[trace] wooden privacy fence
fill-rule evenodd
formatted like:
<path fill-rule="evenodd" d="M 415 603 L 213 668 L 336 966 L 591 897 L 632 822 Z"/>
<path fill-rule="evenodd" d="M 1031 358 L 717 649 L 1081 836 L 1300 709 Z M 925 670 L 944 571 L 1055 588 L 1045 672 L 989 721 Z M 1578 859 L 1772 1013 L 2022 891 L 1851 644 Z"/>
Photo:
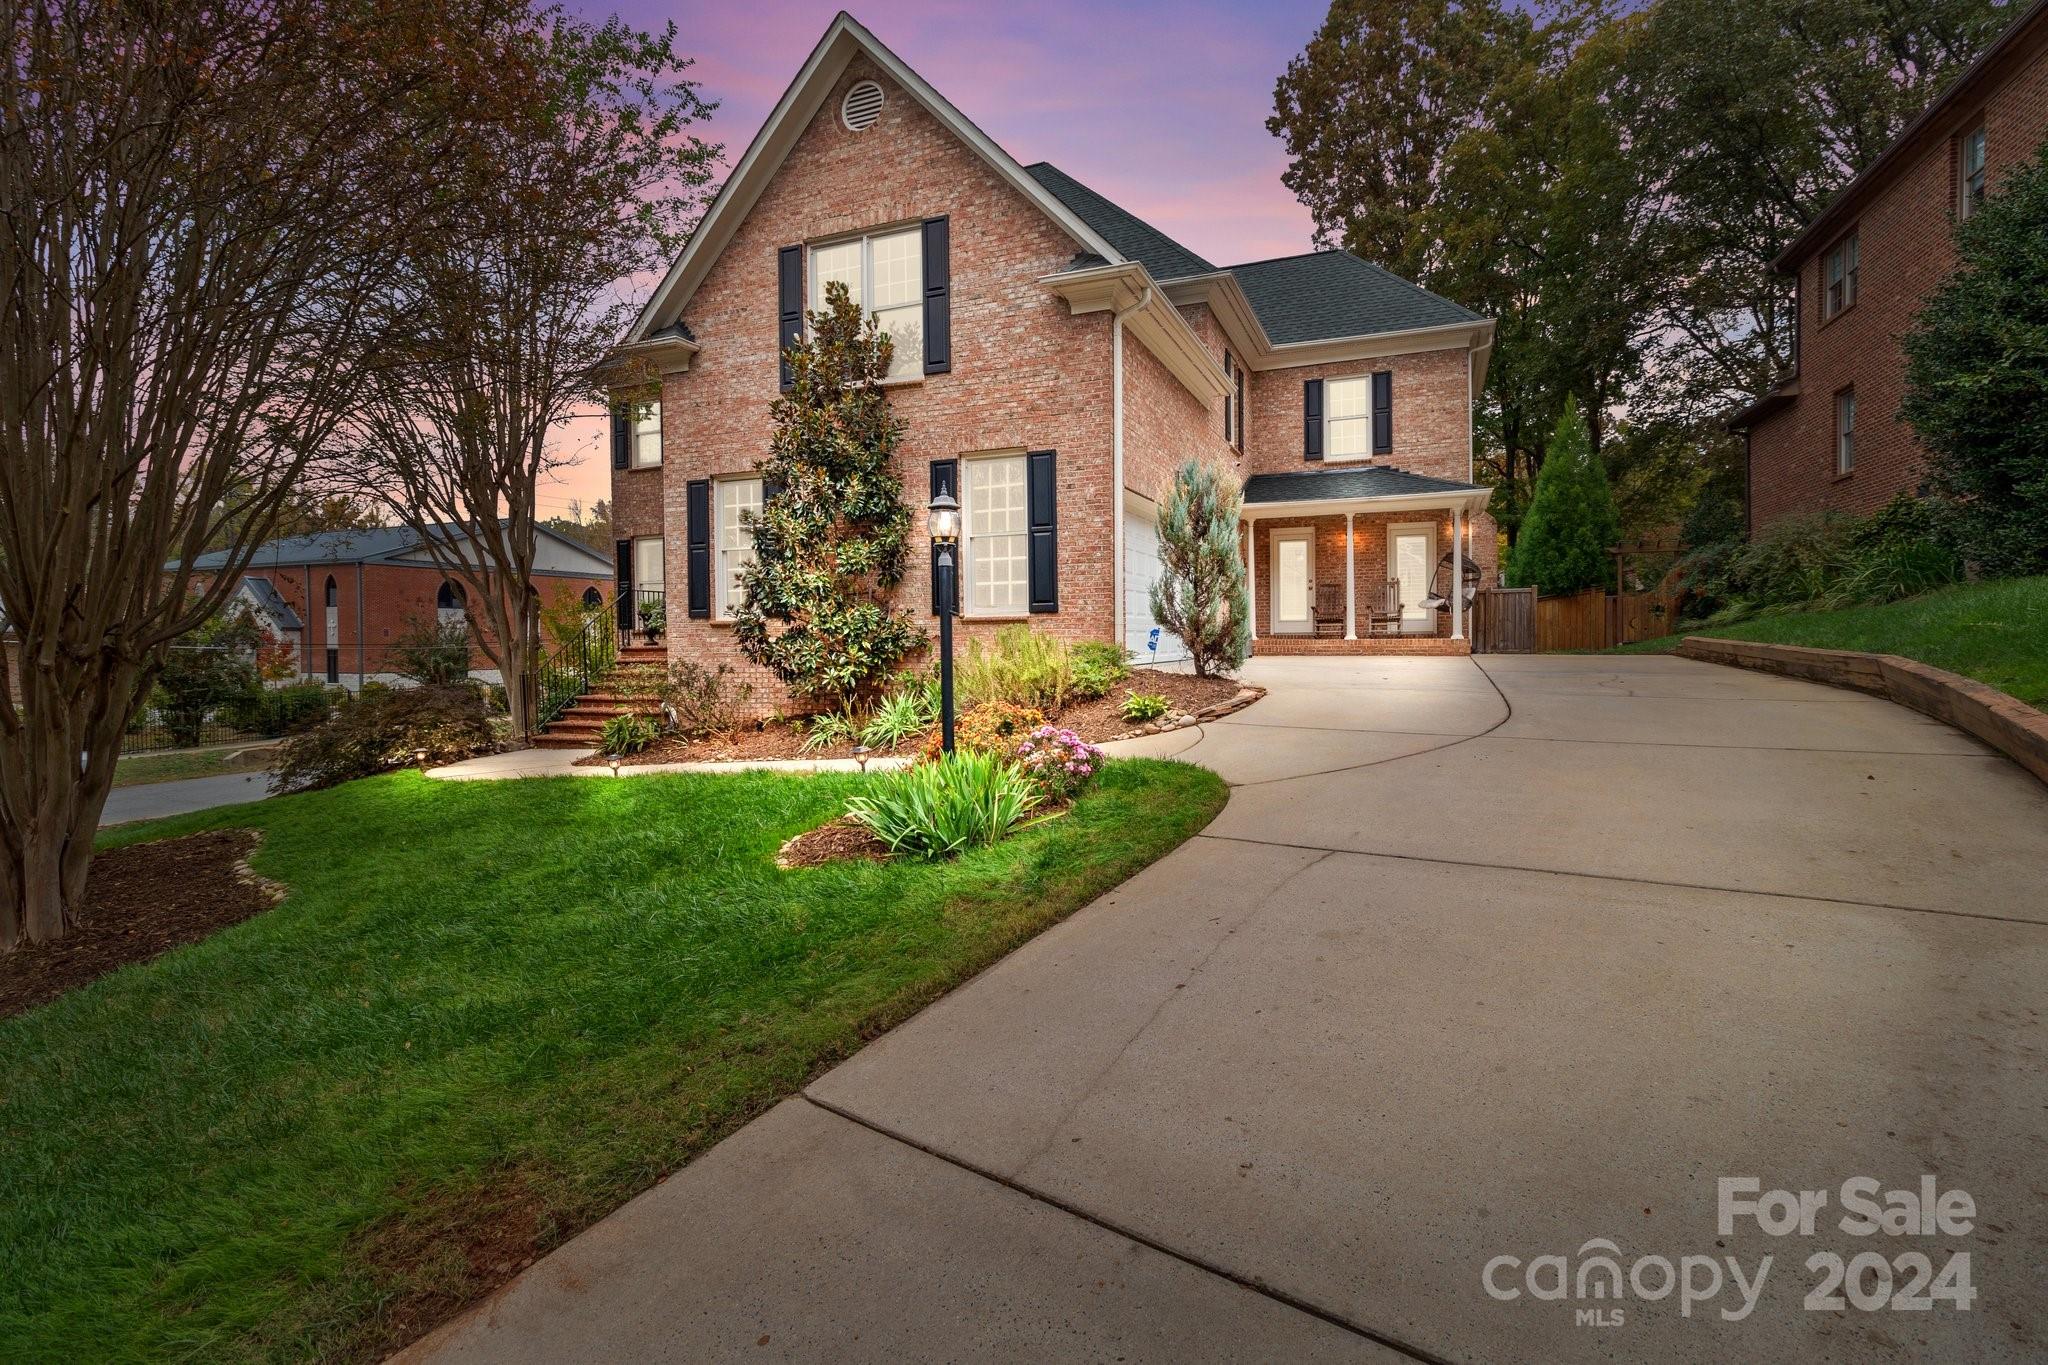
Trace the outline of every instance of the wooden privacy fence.
<path fill-rule="evenodd" d="M 1609 630 L 1608 594 L 1600 590 L 1591 590 L 1571 595 L 1538 599 L 1535 612 L 1536 649 L 1540 652 L 1599 649 L 1610 645 Z"/>
<path fill-rule="evenodd" d="M 1475 653 L 1526 653 L 1536 649 L 1536 626 L 1537 594 L 1534 588 L 1493 588 L 1478 591 L 1473 602 L 1472 617 L 1472 646 Z"/>

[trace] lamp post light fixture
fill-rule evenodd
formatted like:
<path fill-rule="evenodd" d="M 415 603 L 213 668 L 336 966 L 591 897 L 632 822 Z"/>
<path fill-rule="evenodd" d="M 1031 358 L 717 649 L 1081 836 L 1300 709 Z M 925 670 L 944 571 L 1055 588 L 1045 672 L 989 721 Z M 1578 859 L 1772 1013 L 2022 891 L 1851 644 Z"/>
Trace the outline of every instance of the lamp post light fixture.
<path fill-rule="evenodd" d="M 956 549 L 960 531 L 960 509 L 954 498 L 942 487 L 929 506 L 929 529 L 935 552 L 934 567 L 934 594 L 940 630 L 940 699 L 942 752 L 949 757 L 955 752 L 952 629 L 952 619 L 958 607 Z"/>

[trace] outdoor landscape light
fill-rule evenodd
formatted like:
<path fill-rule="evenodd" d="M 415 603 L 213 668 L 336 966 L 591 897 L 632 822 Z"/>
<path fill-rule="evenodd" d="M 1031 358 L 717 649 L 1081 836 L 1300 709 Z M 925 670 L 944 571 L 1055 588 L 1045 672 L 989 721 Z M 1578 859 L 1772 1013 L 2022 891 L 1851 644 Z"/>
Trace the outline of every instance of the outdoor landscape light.
<path fill-rule="evenodd" d="M 607 756 L 611 773 L 615 778 L 620 775 L 621 761 L 620 755 L 614 753 Z"/>
<path fill-rule="evenodd" d="M 425 771 L 427 766 L 428 752 L 425 747 L 415 748 L 414 755 L 416 764 L 421 772 Z"/>
<path fill-rule="evenodd" d="M 952 618 L 957 607 L 957 580 L 955 548 L 960 528 L 959 506 L 943 486 L 929 505 L 929 527 L 934 550 L 934 600 L 940 628 L 941 736 L 943 753 L 949 757 L 955 752 L 952 641 Z"/>
<path fill-rule="evenodd" d="M 853 756 L 860 770 L 864 775 L 871 750 L 869 746 L 862 744 L 856 744 L 853 750 Z"/>

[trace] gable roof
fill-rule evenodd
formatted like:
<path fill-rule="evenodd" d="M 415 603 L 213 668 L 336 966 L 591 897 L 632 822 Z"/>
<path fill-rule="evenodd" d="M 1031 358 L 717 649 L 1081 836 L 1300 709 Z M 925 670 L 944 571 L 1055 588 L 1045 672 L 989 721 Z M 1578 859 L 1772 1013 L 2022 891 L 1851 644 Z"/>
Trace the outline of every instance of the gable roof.
<path fill-rule="evenodd" d="M 1235 276 L 1272 343 L 1276 346 L 1481 322 L 1481 316 L 1346 251 L 1329 250 L 1242 264 L 1226 268 Z"/>
<path fill-rule="evenodd" d="M 865 55 L 893 82 L 1074 239 L 1082 251 L 1117 265 L 1127 258 L 1029 174 L 1026 170 L 847 12 L 838 13 L 721 188 L 672 267 L 647 302 L 624 341 L 627 345 L 646 340 L 658 325 L 676 322 L 701 280 L 780 167 L 838 79 L 856 56 Z"/>
<path fill-rule="evenodd" d="M 271 567 L 305 565 L 350 565 L 397 561 L 424 550 L 424 540 L 408 526 L 384 526 L 364 529 L 325 532 L 277 539 L 256 547 L 246 567 L 250 570 Z M 614 572 L 611 562 L 583 545 L 544 527 L 535 527 L 536 536 L 558 543 L 589 559 L 595 577 L 608 577 Z M 197 572 L 216 571 L 226 567 L 230 556 L 228 551 L 214 551 L 196 557 L 190 566 Z M 442 523 L 434 528 L 435 537 L 451 543 L 459 538 L 459 527 Z M 247 576 L 244 583 L 261 581 Z"/>
<path fill-rule="evenodd" d="M 1943 115 L 1992 79 L 2030 33 L 2048 33 L 2048 0 L 2036 0 L 1985 48 L 1880 154 L 1835 193 L 1806 227 L 1786 245 L 1772 263 L 1776 272 L 1791 273 L 1811 254 L 1830 241 L 1838 229 L 1846 229 L 1852 215 L 1887 176 L 1935 133 Z"/>
<path fill-rule="evenodd" d="M 243 577 L 242 588 L 249 594 L 259 610 L 263 612 L 275 626 L 283 630 L 303 629 L 303 622 L 279 593 L 269 578 L 253 575 Z"/>
<path fill-rule="evenodd" d="M 1216 267 L 1170 237 L 1048 163 L 1041 161 L 1025 167 L 1025 171 L 1127 258 L 1142 263 L 1157 281 L 1213 272 Z"/>

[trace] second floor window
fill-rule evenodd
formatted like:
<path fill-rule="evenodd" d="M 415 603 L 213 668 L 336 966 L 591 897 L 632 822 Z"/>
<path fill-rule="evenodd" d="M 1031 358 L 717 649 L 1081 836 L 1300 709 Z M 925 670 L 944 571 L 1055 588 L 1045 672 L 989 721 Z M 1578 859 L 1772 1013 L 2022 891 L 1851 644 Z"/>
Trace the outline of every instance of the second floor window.
<path fill-rule="evenodd" d="M 1325 459 L 1365 458 L 1370 456 L 1372 449 L 1370 381 L 1368 377 L 1360 377 L 1328 380 L 1325 384 Z"/>
<path fill-rule="evenodd" d="M 646 468 L 660 465 L 662 460 L 661 435 L 661 409 L 659 401 L 633 405 L 631 424 L 631 463 L 634 468 Z"/>
<path fill-rule="evenodd" d="M 1836 473 L 1841 476 L 1853 472 L 1855 461 L 1855 394 L 1853 388 L 1841 391 L 1836 397 Z"/>
<path fill-rule="evenodd" d="M 716 486 L 717 617 L 729 619 L 744 598 L 739 579 L 741 570 L 754 560 L 754 536 L 752 526 L 747 524 L 748 514 L 760 512 L 763 500 L 763 484 L 759 478 L 733 478 L 719 481 Z"/>
<path fill-rule="evenodd" d="M 888 378 L 895 381 L 923 375 L 923 272 L 921 227 L 916 227 L 817 246 L 810 249 L 810 309 L 822 310 L 828 283 L 845 283 L 852 301 L 866 314 L 874 314 L 880 330 L 888 334 L 894 344 Z"/>
<path fill-rule="evenodd" d="M 1838 243 L 1825 257 L 1823 265 L 1823 318 L 1832 318 L 1856 303 L 1859 283 L 1859 254 L 1858 235 L 1854 231 Z"/>
<path fill-rule="evenodd" d="M 1024 454 L 963 459 L 961 468 L 964 498 L 962 563 L 965 569 L 965 609 L 969 614 L 1024 614 L 1029 607 L 1027 471 Z"/>
<path fill-rule="evenodd" d="M 1963 219 L 1970 217 L 1983 201 L 1986 189 L 1986 169 L 1987 141 L 1985 128 L 1980 125 L 1961 138 L 1958 163 L 1959 183 L 1958 216 Z"/>

